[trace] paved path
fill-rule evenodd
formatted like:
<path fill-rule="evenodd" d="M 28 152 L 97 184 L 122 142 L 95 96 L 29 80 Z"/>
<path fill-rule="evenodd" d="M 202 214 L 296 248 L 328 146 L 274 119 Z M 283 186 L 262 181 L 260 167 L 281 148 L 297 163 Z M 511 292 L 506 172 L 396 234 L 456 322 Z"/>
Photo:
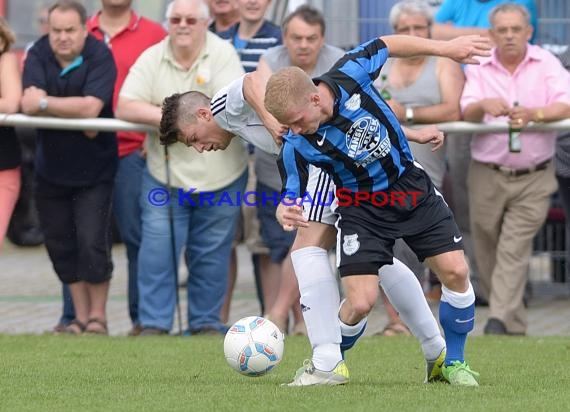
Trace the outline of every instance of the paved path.
<path fill-rule="evenodd" d="M 15 334 L 38 334 L 50 331 L 56 323 L 61 311 L 60 284 L 43 247 L 29 248 L 18 248 L 6 242 L 0 256 L 0 333 Z M 561 335 L 570 335 L 570 298 L 567 298 L 570 285 L 564 284 L 558 286 L 563 291 L 558 296 L 548 295 L 532 299 L 529 306 L 529 327 L 528 334 L 532 336 Z M 123 245 L 115 245 L 113 252 L 115 267 L 114 277 L 112 281 L 108 307 L 109 327 L 111 335 L 126 335 L 131 326 L 127 315 L 126 288 L 127 281 L 125 252 Z M 242 247 L 238 249 L 239 271 L 230 320 L 234 321 L 244 316 L 258 314 L 259 308 L 255 296 L 251 264 L 246 249 Z M 379 304 L 370 317 L 368 335 L 380 331 L 386 322 L 383 307 Z M 480 335 L 487 316 L 487 308 L 478 308 L 476 327 L 472 335 Z M 185 289 L 180 289 L 181 294 L 183 319 L 185 319 Z M 182 270 L 181 277 L 186 276 Z"/>

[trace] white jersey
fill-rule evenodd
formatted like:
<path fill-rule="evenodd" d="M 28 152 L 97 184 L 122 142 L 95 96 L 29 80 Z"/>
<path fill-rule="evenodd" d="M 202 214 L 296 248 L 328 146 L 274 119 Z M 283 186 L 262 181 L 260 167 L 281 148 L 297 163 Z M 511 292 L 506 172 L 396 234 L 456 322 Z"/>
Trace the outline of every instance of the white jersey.
<path fill-rule="evenodd" d="M 243 84 L 244 76 L 241 76 L 217 92 L 211 100 L 211 108 L 215 121 L 221 128 L 234 134 L 240 137 L 262 151 L 276 155 L 280 152 L 280 148 L 276 143 L 253 108 L 248 104 L 243 95 Z"/>
<path fill-rule="evenodd" d="M 241 76 L 220 90 L 211 100 L 211 110 L 217 124 L 223 129 L 231 132 L 263 151 L 278 156 L 280 149 L 253 108 L 245 100 L 242 89 L 244 76 Z M 337 217 L 331 209 L 335 188 L 331 178 L 319 168 L 311 166 L 309 170 L 309 174 L 306 191 L 310 199 L 315 199 L 313 204 L 303 204 L 303 213 L 308 220 L 330 225 L 334 225 Z"/>

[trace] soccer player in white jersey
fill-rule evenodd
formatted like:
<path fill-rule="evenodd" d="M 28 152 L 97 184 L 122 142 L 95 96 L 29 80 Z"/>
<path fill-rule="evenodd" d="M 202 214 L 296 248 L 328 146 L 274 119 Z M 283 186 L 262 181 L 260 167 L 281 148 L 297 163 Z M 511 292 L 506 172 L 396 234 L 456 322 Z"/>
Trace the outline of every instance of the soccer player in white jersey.
<path fill-rule="evenodd" d="M 298 229 L 292 255 L 301 293 L 301 303 L 310 308 L 303 313 L 313 351 L 312 363 L 315 369 L 309 381 L 292 382 L 293 386 L 344 384 L 348 382 L 348 371 L 344 362 L 344 351 L 351 348 L 364 331 L 366 320 L 350 330 L 341 331 L 338 316 L 340 298 L 336 278 L 330 266 L 327 252 L 335 243 L 336 230 L 333 225 L 336 219 L 327 203 L 315 202 L 307 207 L 307 227 Z M 165 99 L 162 109 L 163 113 L 160 130 L 162 144 L 182 143 L 199 151 L 224 150 L 237 135 L 262 150 L 278 155 L 280 148 L 247 100 L 257 98 L 247 90 L 265 81 L 257 78 L 254 72 L 236 80 L 221 90 L 211 99 L 199 92 L 193 91 L 173 95 Z M 426 360 L 426 382 L 437 381 L 441 376 L 441 365 L 445 355 L 445 343 L 440 333 L 438 325 L 426 301 L 419 283 L 414 275 L 403 263 L 395 259 L 393 265 L 383 267 L 379 273 L 380 283 L 389 298 L 420 343 Z M 307 191 L 314 200 L 318 191 L 324 199 L 330 199 L 326 192 L 334 193 L 334 185 L 327 175 L 314 167 L 310 173 Z M 437 149 L 442 143 L 443 135 L 434 125 L 420 129 L 406 129 L 407 137 L 422 143 L 432 142 Z M 320 296 L 307 296 L 305 285 L 319 283 Z M 286 129 L 278 126 L 272 129 L 274 137 L 284 133 Z"/>

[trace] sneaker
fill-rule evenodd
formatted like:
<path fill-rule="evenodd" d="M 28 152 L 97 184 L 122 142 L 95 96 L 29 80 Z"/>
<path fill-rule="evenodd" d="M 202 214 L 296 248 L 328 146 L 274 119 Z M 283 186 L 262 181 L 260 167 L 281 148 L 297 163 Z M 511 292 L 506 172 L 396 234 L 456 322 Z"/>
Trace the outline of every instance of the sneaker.
<path fill-rule="evenodd" d="M 466 362 L 454 361 L 451 365 L 443 367 L 442 372 L 444 379 L 452 385 L 461 386 L 479 386 L 477 380 L 479 373 L 472 371 Z"/>
<path fill-rule="evenodd" d="M 298 386 L 329 386 L 346 384 L 349 380 L 349 372 L 344 361 L 341 360 L 332 371 L 322 371 L 315 368 L 311 360 L 305 360 L 303 365 L 296 373 L 294 380 L 288 384 L 283 384 L 283 386 L 297 387 Z"/>
<path fill-rule="evenodd" d="M 446 350 L 447 349 L 443 348 L 438 357 L 434 360 L 426 360 L 426 374 L 425 383 L 429 383 L 438 382 L 444 380 L 442 373 L 442 368 L 445 362 Z"/>

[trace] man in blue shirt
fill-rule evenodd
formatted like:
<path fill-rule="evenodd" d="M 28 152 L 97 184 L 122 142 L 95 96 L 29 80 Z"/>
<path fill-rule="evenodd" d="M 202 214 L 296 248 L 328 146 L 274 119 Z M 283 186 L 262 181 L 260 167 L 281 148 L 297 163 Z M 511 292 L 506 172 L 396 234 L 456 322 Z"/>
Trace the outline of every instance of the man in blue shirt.
<path fill-rule="evenodd" d="M 304 189 L 304 182 L 288 178 L 288 170 L 307 168 L 310 163 L 321 168 L 332 176 L 337 188 L 338 206 L 338 264 L 346 297 L 340 309 L 339 316 L 343 335 L 354 335 L 365 326 L 365 319 L 378 298 L 377 278 L 378 268 L 393 261 L 392 247 L 396 238 L 404 238 L 417 255 L 440 277 L 444 286 L 440 310 L 440 320 L 445 333 L 447 352 L 443 375 L 452 385 L 477 386 L 477 373 L 471 370 L 464 359 L 464 347 L 467 336 L 474 326 L 474 295 L 463 253 L 462 239 L 451 212 L 421 167 L 415 163 L 405 136 L 396 117 L 373 86 L 387 57 L 407 57 L 419 54 L 430 54 L 448 57 L 463 63 L 478 63 L 474 56 L 489 54 L 489 41 L 479 36 L 468 36 L 445 42 L 406 36 L 386 36 L 366 43 L 349 52 L 328 72 L 313 81 L 300 69 L 294 67 L 282 69 L 271 76 L 267 84 L 264 106 L 277 120 L 291 129 L 285 138 L 280 160 L 284 181 L 284 191 L 300 196 Z M 301 207 L 280 205 L 277 213 L 285 227 L 307 227 L 301 212 Z M 316 368 L 311 365 L 296 375 L 296 380 L 310 382 Z"/>
<path fill-rule="evenodd" d="M 464 0 L 460 1 L 452 0 L 444 0 L 434 17 L 434 23 L 432 37 L 438 39 L 450 39 L 461 35 L 474 34 L 480 34 L 484 36 L 489 36 L 488 31 L 490 27 L 489 15 L 492 10 L 499 5 L 509 2 L 520 4 L 526 8 L 530 15 L 532 25 L 534 29 L 531 44 L 535 41 L 536 33 L 538 33 L 538 17 L 536 5 L 534 0 Z"/>
<path fill-rule="evenodd" d="M 245 71 L 250 72 L 254 71 L 262 54 L 268 49 L 282 44 L 282 35 L 281 30 L 278 26 L 267 20 L 264 17 L 271 2 L 270 0 L 258 0 L 254 2 L 247 0 L 237 0 L 238 7 L 240 18 L 238 22 L 227 30 L 222 32 L 216 32 L 220 37 L 231 41 L 238 52 L 241 61 Z"/>

